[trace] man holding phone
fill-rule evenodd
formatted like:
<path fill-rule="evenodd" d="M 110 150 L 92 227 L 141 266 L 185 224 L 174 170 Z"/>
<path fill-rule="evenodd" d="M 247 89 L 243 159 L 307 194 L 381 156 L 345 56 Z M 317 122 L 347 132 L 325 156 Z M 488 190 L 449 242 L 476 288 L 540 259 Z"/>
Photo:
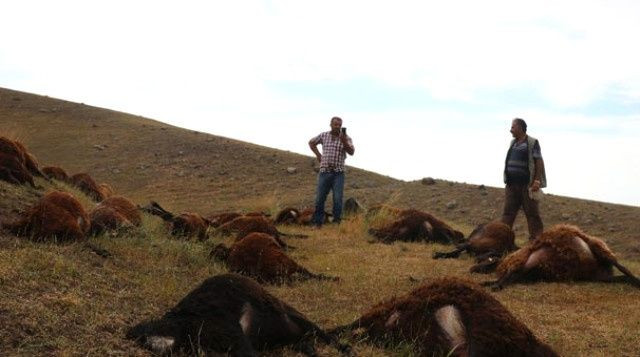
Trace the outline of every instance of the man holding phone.
<path fill-rule="evenodd" d="M 336 116 L 331 119 L 330 124 L 331 131 L 324 132 L 313 138 L 309 142 L 309 147 L 314 153 L 320 165 L 318 177 L 313 224 L 319 228 L 322 224 L 324 220 L 324 208 L 327 196 L 330 190 L 333 192 L 333 222 L 338 224 L 341 220 L 343 192 L 344 186 L 344 162 L 347 154 L 353 155 L 355 149 L 351 139 L 346 133 L 346 128 L 342 128 L 342 119 Z M 317 144 L 322 144 L 322 154 L 318 151 Z"/>

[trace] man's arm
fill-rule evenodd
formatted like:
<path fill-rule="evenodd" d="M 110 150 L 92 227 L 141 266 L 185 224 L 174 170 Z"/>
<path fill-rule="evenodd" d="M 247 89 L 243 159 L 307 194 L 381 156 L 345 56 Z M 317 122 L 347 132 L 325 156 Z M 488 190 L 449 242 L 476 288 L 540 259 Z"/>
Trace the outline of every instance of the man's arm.
<path fill-rule="evenodd" d="M 312 151 L 315 155 L 319 163 L 321 160 L 322 156 L 317 147 L 317 144 L 318 146 L 319 142 L 315 140 L 317 138 L 312 138 L 309 142 L 309 146 Z"/>
<path fill-rule="evenodd" d="M 343 145 L 345 150 L 349 155 L 353 155 L 355 150 L 355 149 L 350 138 L 344 134 L 340 134 L 340 139 Z"/>

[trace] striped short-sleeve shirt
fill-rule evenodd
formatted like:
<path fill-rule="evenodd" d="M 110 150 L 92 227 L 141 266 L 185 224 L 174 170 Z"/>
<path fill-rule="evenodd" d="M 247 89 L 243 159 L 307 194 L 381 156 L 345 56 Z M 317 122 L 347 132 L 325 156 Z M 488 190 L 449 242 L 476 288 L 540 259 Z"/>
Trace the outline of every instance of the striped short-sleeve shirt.
<path fill-rule="evenodd" d="M 344 164 L 346 156 L 346 150 L 339 137 L 331 134 L 331 130 L 320 134 L 312 139 L 311 143 L 315 145 L 320 144 L 322 145 L 322 156 L 320 164 L 320 172 L 324 172 L 335 171 L 340 172 L 344 171 Z M 347 140 L 350 146 L 353 147 L 352 139 L 347 135 Z"/>

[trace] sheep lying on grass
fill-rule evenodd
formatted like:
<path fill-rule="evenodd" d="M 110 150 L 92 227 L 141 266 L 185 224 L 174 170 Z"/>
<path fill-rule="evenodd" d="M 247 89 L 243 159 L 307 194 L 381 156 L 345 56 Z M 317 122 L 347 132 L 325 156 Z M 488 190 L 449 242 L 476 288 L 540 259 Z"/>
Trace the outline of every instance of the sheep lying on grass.
<path fill-rule="evenodd" d="M 319 280 L 338 280 L 338 277 L 332 277 L 321 274 L 315 274 L 301 266 L 283 252 L 281 247 L 272 236 L 264 233 L 254 233 L 248 235 L 228 248 L 221 244 L 217 245 L 211 253 L 211 256 L 221 261 L 226 261 L 228 266 L 231 271 L 239 273 L 253 277 L 261 282 L 274 283 L 290 282 L 296 280 L 318 279 Z"/>
<path fill-rule="evenodd" d="M 149 205 L 140 208 L 144 211 L 154 215 L 158 216 L 171 225 L 171 234 L 175 236 L 183 236 L 188 237 L 193 236 L 197 236 L 199 240 L 207 240 L 207 232 L 210 222 L 206 219 L 196 213 L 186 212 L 176 215 L 164 209 L 156 201 L 151 201 Z"/>
<path fill-rule="evenodd" d="M 236 233 L 236 241 L 240 240 L 252 233 L 265 233 L 271 235 L 282 248 L 292 248 L 285 243 L 280 237 L 283 236 L 301 238 L 306 238 L 308 235 L 300 234 L 289 234 L 281 232 L 266 218 L 258 216 L 242 216 L 222 225 L 216 229 L 216 234 L 224 235 L 228 235 L 232 233 Z"/>
<path fill-rule="evenodd" d="M 480 225 L 469 235 L 465 242 L 458 244 L 455 250 L 447 253 L 439 252 L 434 253 L 433 259 L 450 258 L 455 258 L 459 257 L 461 253 L 466 252 L 476 256 L 481 260 L 490 257 L 499 257 L 509 252 L 516 250 L 515 239 L 515 235 L 512 229 L 502 222 L 495 221 Z"/>
<path fill-rule="evenodd" d="M 32 187 L 36 187 L 33 176 L 31 174 L 24 166 L 17 157 L 1 153 L 0 152 L 0 179 L 9 183 L 19 185 L 28 184 Z"/>
<path fill-rule="evenodd" d="M 63 182 L 70 182 L 70 178 L 65 170 L 59 167 L 53 166 L 46 166 L 41 169 L 42 173 L 47 177 L 50 179 L 54 179 Z"/>
<path fill-rule="evenodd" d="M 258 356 L 257 351 L 271 349 L 283 346 L 291 346 L 309 356 L 315 356 L 314 338 L 336 347 L 344 354 L 350 354 L 350 346 L 340 344 L 297 310 L 270 294 L 252 279 L 233 274 L 226 274 L 209 278 L 192 291 L 160 319 L 142 323 L 130 329 L 127 333 L 127 338 L 134 339 L 157 354 L 168 355 L 180 351 L 193 355 L 206 355 L 211 352 L 226 353 L 232 356 Z"/>
<path fill-rule="evenodd" d="M 462 233 L 454 229 L 441 220 L 426 212 L 413 209 L 408 209 L 400 211 L 396 220 L 379 228 L 373 228 L 369 229 L 369 233 L 385 243 L 390 243 L 397 240 L 414 242 L 415 241 L 426 241 L 443 243 L 447 244 L 459 241 L 464 237 Z"/>
<path fill-rule="evenodd" d="M 4 137 L 0 137 L 0 179 L 13 184 L 21 185 L 27 183 L 35 187 L 33 176 L 45 177 L 39 169 L 35 157 L 29 153 L 22 143 Z"/>
<path fill-rule="evenodd" d="M 34 176 L 43 177 L 44 179 L 45 175 L 40 171 L 38 163 L 36 157 L 26 149 L 26 147 L 20 141 L 16 140 L 14 142 L 19 149 L 23 158 L 24 165 L 30 173 Z"/>
<path fill-rule="evenodd" d="M 114 230 L 121 228 L 131 227 L 140 225 L 142 221 L 141 215 L 137 207 L 127 198 L 120 196 L 112 196 L 102 201 L 91 211 L 89 215 L 91 223 L 90 230 L 90 234 L 99 234 L 105 231 Z"/>
<path fill-rule="evenodd" d="M 402 343 L 411 343 L 417 356 L 514 356 L 549 357 L 557 355 L 549 346 L 538 340 L 532 332 L 499 302 L 476 284 L 455 278 L 443 278 L 424 285 L 401 297 L 395 297 L 374 306 L 361 317 L 350 324 L 334 329 L 330 333 L 335 334 L 347 331 L 358 333 L 359 338 L 367 337 L 378 344 L 390 346 Z"/>
<path fill-rule="evenodd" d="M 232 212 L 223 212 L 221 213 L 213 214 L 207 217 L 212 227 L 217 228 L 224 224 L 233 220 L 239 217 L 245 216 L 248 217 L 262 217 L 270 221 L 268 214 L 261 212 L 250 212 L 246 213 Z"/>
<path fill-rule="evenodd" d="M 313 217 L 315 210 L 314 208 L 306 208 L 301 211 L 292 207 L 288 207 L 283 209 L 278 213 L 274 222 L 276 224 L 287 224 L 310 225 L 312 224 Z M 329 223 L 332 216 L 333 215 L 325 211 L 323 222 L 325 223 Z"/>
<path fill-rule="evenodd" d="M 64 241 L 73 241 L 84 240 L 87 231 L 89 227 L 89 218 L 83 207 L 75 197 L 68 193 L 58 191 L 54 191 L 45 195 L 33 206 L 26 211 L 18 221 L 3 225 L 14 233 L 20 235 L 26 235 L 37 241 L 43 241 L 48 239 L 52 239 L 59 242 Z"/>
<path fill-rule="evenodd" d="M 73 185 L 92 198 L 97 202 L 101 201 L 108 197 L 108 192 L 104 191 L 89 174 L 85 173 L 78 173 L 70 177 L 69 180 Z"/>
<path fill-rule="evenodd" d="M 636 277 L 625 267 L 620 264 L 605 242 L 598 238 L 587 235 L 576 226 L 560 224 L 551 228 L 526 246 L 510 254 L 497 264 L 497 281 L 484 283 L 488 285 L 493 285 L 495 289 L 501 289 L 505 286 L 516 282 L 541 280 L 552 281 L 580 281 L 626 282 L 640 288 L 640 280 Z M 613 276 L 613 265 L 625 275 L 619 276 Z"/>

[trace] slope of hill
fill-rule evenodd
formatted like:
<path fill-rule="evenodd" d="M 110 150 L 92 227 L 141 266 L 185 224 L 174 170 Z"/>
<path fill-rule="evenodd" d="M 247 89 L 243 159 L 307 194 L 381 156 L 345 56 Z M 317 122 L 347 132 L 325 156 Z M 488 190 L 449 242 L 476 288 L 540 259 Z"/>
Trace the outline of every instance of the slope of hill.
<path fill-rule="evenodd" d="M 153 198 L 173 210 L 189 210 L 206 214 L 227 209 L 272 210 L 289 205 L 312 206 L 315 187 L 314 160 L 310 157 L 208 134 L 178 128 L 142 117 L 71 102 L 0 88 L 0 134 L 22 139 L 43 165 L 61 166 L 71 173 L 87 171 L 99 181 L 109 183 L 118 191 L 141 203 Z M 356 168 L 350 168 L 344 197 L 355 197 L 366 205 L 384 202 L 427 210 L 469 228 L 477 224 L 500 216 L 504 189 L 437 180 L 435 185 L 426 186 L 416 182 L 405 182 Z M 562 222 L 577 224 L 592 234 L 602 237 L 623 256 L 640 258 L 640 208 L 548 195 L 540 207 L 546 226 Z M 524 237 L 526 225 L 521 214 L 514 225 L 520 238 Z M 289 167 L 297 168 L 294 174 L 286 172 Z"/>
<path fill-rule="evenodd" d="M 142 320 L 159 316 L 207 277 L 227 271 L 223 265 L 210 261 L 209 252 L 215 243 L 230 243 L 232 238 L 212 237 L 204 242 L 186 241 L 170 237 L 164 224 L 156 217 L 145 215 L 143 226 L 132 231 L 91 237 L 89 243 L 112 254 L 103 258 L 84 243 L 69 244 L 37 243 L 0 231 L 0 355 L 103 355 L 146 356 L 150 353 L 124 338 L 127 328 Z M 71 173 L 86 171 L 142 204 L 154 198 L 171 210 L 189 209 L 204 213 L 232 208 L 273 210 L 286 205 L 309 205 L 313 198 L 315 173 L 308 157 L 172 127 L 148 119 L 74 103 L 0 89 L 0 134 L 22 139 L 44 165 L 60 165 Z M 340 282 L 304 282 L 266 288 L 325 328 L 348 323 L 376 302 L 417 288 L 417 281 L 452 275 L 480 282 L 491 278 L 468 273 L 471 257 L 444 261 L 431 260 L 432 253 L 446 248 L 440 245 L 415 243 L 370 244 L 365 222 L 358 218 L 315 231 L 300 227 L 280 227 L 288 232 L 310 234 L 309 239 L 287 241 L 298 248 L 290 256 L 313 271 L 340 276 Z M 625 285 L 584 282 L 578 283 L 545 283 L 516 285 L 493 295 L 562 356 L 636 356 L 640 332 L 640 310 L 636 309 L 640 291 Z M 346 193 L 368 204 L 383 202 L 429 210 L 467 233 L 475 223 L 498 217 L 502 202 L 502 189 L 436 180 L 435 185 L 399 181 L 362 170 L 350 169 Z M 637 238 L 639 208 L 550 196 L 543 203 L 545 223 L 568 221 L 581 225 L 587 232 L 604 238 L 632 272 L 640 273 L 639 251 Z M 96 204 L 68 185 L 35 180 L 44 190 L 16 186 L 0 181 L 0 221 L 10 220 L 38 199 L 45 190 L 63 189 L 79 197 L 87 210 Z M 377 347 L 364 340 L 356 340 L 353 347 L 359 356 L 387 356 L 410 355 L 408 345 Z M 265 356 L 293 356 L 297 353 L 287 348 L 269 352 Z M 320 347 L 320 356 L 338 356 L 334 348 Z M 290 165 L 297 168 L 296 174 L 285 171 Z M 525 226 L 520 219 L 520 240 Z"/>

